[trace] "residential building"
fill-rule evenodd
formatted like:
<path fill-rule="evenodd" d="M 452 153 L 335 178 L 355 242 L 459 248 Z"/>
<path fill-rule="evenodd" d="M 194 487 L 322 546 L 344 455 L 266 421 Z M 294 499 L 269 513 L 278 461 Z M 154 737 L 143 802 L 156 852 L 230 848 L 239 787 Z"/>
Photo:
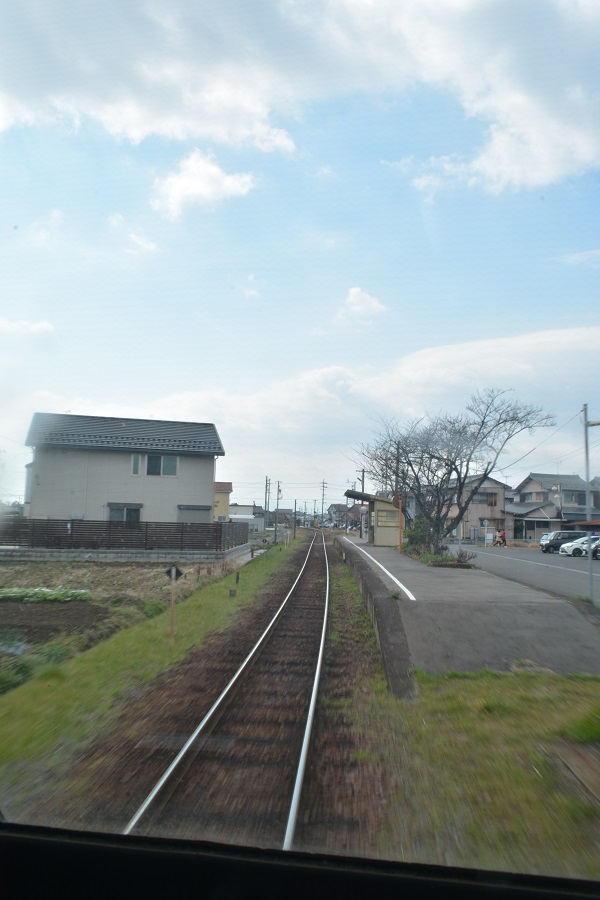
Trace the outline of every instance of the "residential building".
<path fill-rule="evenodd" d="M 265 515 L 263 507 L 255 504 L 247 504 L 231 503 L 229 506 L 229 520 L 233 522 L 247 522 L 250 531 L 263 533 L 265 530 Z"/>
<path fill-rule="evenodd" d="M 586 500 L 587 482 L 578 475 L 563 475 L 543 473 L 530 473 L 514 490 L 514 501 L 507 504 L 507 514 L 514 518 L 514 538 L 530 541 L 538 541 L 542 533 L 573 527 L 575 523 L 586 519 Z M 595 478 L 590 481 L 591 517 L 597 519 L 600 515 L 600 479 Z"/>
<path fill-rule="evenodd" d="M 212 522 L 215 499 L 215 460 L 225 452 L 214 424 L 46 413 L 34 413 L 26 442 L 34 451 L 33 461 L 27 466 L 25 515 L 29 518 L 103 520 L 127 522 Z"/>
<path fill-rule="evenodd" d="M 231 482 L 215 482 L 214 495 L 213 520 L 225 522 L 229 521 L 229 509 L 230 495 L 233 489 Z"/>
<path fill-rule="evenodd" d="M 327 510 L 328 517 L 333 527 L 340 528 L 346 527 L 348 506 L 345 504 L 331 504 Z"/>
<path fill-rule="evenodd" d="M 493 539 L 496 532 L 506 531 L 507 538 L 512 538 L 512 520 L 508 521 L 505 512 L 505 497 L 506 485 L 502 482 L 491 477 L 487 477 L 477 488 L 470 488 L 470 484 L 478 483 L 480 476 L 475 475 L 467 477 L 464 497 L 470 497 L 470 503 L 461 521 L 454 532 L 454 536 L 461 539 L 465 539 L 489 541 Z M 458 510 L 454 497 L 450 512 L 450 517 L 454 516 Z"/>

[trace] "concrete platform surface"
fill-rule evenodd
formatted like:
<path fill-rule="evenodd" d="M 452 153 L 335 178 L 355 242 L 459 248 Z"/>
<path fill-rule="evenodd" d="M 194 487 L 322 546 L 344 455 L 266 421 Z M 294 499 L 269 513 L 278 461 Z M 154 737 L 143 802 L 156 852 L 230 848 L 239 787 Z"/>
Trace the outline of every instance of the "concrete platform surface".
<path fill-rule="evenodd" d="M 569 601 L 476 569 L 433 568 L 425 566 L 391 548 L 373 546 L 358 538 L 348 536 L 340 539 L 342 546 L 353 547 L 368 563 L 395 604 L 410 656 L 409 667 L 421 669 L 434 675 L 452 671 L 474 671 L 485 668 L 503 671 L 522 669 L 545 669 L 562 674 L 572 673 L 600 675 L 600 629 L 580 613 Z"/>

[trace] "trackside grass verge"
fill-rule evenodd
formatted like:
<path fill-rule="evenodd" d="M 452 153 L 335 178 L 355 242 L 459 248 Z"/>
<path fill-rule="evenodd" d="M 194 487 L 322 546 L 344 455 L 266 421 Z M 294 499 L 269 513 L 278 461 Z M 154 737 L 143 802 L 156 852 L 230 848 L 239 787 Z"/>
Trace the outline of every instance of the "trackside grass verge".
<path fill-rule="evenodd" d="M 553 748 L 596 711 L 600 679 L 528 673 L 497 673 L 481 672 L 462 677 L 432 677 L 416 672 L 420 699 L 403 703 L 379 694 L 373 701 L 373 728 L 387 729 L 388 739 L 380 750 L 397 773 L 395 801 L 380 841 L 384 856 L 447 864 L 586 878 L 600 878 L 600 803 L 563 768 Z"/>
<path fill-rule="evenodd" d="M 110 723 L 117 710 L 115 702 L 183 659 L 190 648 L 200 644 L 212 633 L 220 632 L 230 624 L 238 611 L 247 606 L 272 573 L 281 568 L 294 544 L 287 548 L 274 548 L 217 582 L 210 584 L 175 605 L 175 646 L 171 649 L 169 639 L 170 616 L 168 612 L 122 631 L 74 658 L 61 662 L 53 662 L 42 669 L 28 682 L 0 697 L 0 809 L 2 809 L 2 781 L 18 779 L 17 769 L 22 770 L 24 765 L 41 761 L 59 764 L 65 749 L 92 740 Z M 235 596 L 230 596 L 230 591 L 235 588 Z"/>
<path fill-rule="evenodd" d="M 432 676 L 414 671 L 419 697 L 404 701 L 391 697 L 381 677 L 381 668 L 373 664 L 361 687 L 346 699 L 344 714 L 352 720 L 353 732 L 363 737 L 361 755 L 385 776 L 385 800 L 377 850 L 380 857 L 399 861 L 493 869 L 589 879 L 600 878 L 600 803 L 562 764 L 556 751 L 564 741 L 595 741 L 600 750 L 600 678 L 531 672 L 504 673 L 489 671 Z M 345 603 L 353 603 L 347 589 Z M 361 616 L 369 623 L 363 606 Z M 378 786 L 373 787 L 372 796 L 377 796 Z"/>

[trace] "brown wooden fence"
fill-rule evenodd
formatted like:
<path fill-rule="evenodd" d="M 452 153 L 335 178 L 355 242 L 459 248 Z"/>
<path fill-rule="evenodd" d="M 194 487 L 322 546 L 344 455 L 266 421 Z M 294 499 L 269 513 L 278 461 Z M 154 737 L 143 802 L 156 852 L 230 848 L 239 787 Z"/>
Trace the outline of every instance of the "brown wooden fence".
<path fill-rule="evenodd" d="M 0 523 L 0 545 L 36 548 L 78 549 L 171 550 L 226 550 L 248 542 L 248 523 L 161 523 L 153 522 L 127 523 L 103 521 L 19 519 L 12 519 Z"/>

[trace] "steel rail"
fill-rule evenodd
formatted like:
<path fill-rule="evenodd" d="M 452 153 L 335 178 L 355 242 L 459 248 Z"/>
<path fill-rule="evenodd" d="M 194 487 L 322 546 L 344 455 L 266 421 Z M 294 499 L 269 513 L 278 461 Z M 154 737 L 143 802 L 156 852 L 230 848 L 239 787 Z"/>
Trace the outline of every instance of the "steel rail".
<path fill-rule="evenodd" d="M 282 850 L 288 850 L 292 848 L 297 821 L 300 799 L 304 778 L 306 764 L 314 719 L 322 665 L 324 654 L 329 607 L 329 591 L 330 585 L 328 560 L 324 536 L 322 534 L 323 548 L 325 556 L 326 574 L 325 607 L 320 646 L 315 676 L 305 731 L 287 825 Z"/>
<path fill-rule="evenodd" d="M 128 823 L 122 833 L 124 835 L 130 834 L 133 829 L 150 806 L 204 729 L 249 665 L 262 649 L 288 601 L 294 592 L 307 564 L 316 539 L 315 534 L 308 550 L 307 555 L 293 585 L 265 630 L 242 664 L 203 718 L 177 755 L 165 771 Z"/>

